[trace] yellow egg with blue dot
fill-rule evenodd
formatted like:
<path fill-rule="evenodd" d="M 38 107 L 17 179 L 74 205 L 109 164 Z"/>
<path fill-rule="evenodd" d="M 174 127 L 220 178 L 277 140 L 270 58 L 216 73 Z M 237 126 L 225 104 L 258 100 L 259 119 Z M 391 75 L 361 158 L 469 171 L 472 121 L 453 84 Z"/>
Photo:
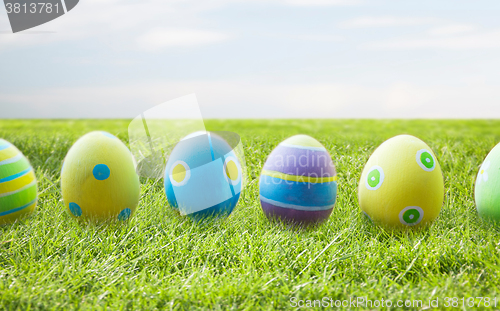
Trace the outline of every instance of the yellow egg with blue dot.
<path fill-rule="evenodd" d="M 443 177 L 440 166 L 435 154 L 427 144 L 418 138 L 410 135 L 399 135 L 388 140 L 380 145 L 370 157 L 363 170 L 358 188 L 358 198 L 361 209 L 373 222 L 392 227 L 406 228 L 423 226 L 432 222 L 439 215 L 444 199 L 444 186 Z"/>
<path fill-rule="evenodd" d="M 183 138 L 175 147 L 170 155 L 166 165 L 164 184 L 166 194 L 169 204 L 176 209 L 183 215 L 187 215 L 197 220 L 213 217 L 223 217 L 231 214 L 239 199 L 242 188 L 242 168 L 239 160 L 233 149 L 224 138 L 212 132 L 195 132 Z"/>
<path fill-rule="evenodd" d="M 5 140 L 0 139 L 0 224 L 6 224 L 11 223 L 33 212 L 37 203 L 37 183 L 34 171 L 28 159 L 12 144 Z"/>
<path fill-rule="evenodd" d="M 135 170 L 133 156 L 123 142 L 113 135 L 102 131 L 96 131 L 87 134 L 80 138 L 70 149 L 64 160 L 61 175 L 61 184 L 63 200 L 66 207 L 70 214 L 79 219 L 108 220 L 115 220 L 124 221 L 130 218 L 138 206 L 140 191 L 139 178 Z"/>

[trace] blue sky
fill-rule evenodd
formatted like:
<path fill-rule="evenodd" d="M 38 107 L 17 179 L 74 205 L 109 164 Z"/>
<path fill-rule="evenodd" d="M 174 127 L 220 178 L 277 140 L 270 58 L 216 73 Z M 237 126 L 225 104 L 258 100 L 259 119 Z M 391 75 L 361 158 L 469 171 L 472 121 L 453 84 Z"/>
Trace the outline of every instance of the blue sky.
<path fill-rule="evenodd" d="M 131 118 L 158 104 L 187 94 L 196 93 L 201 110 L 205 118 L 446 118 L 500 118 L 500 1 L 494 1 L 298 0 L 83 0 L 69 13 L 53 21 L 23 33 L 11 34 L 5 9 L 0 7 L 0 118 Z"/>

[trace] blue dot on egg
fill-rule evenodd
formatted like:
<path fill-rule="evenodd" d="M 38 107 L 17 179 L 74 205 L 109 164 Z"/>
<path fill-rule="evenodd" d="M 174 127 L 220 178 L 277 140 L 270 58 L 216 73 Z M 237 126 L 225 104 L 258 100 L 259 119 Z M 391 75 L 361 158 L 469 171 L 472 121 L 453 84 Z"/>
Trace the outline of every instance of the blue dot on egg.
<path fill-rule="evenodd" d="M 110 170 L 108 166 L 104 164 L 97 164 L 94 168 L 93 170 L 93 174 L 96 179 L 99 180 L 106 180 L 110 175 Z"/>
<path fill-rule="evenodd" d="M 82 211 L 79 205 L 73 202 L 69 203 L 69 208 L 71 212 L 74 216 L 78 217 L 82 215 Z"/>
<path fill-rule="evenodd" d="M 131 210 L 130 208 L 126 208 L 124 209 L 120 212 L 118 216 L 118 220 L 123 221 L 127 220 L 130 216 L 131 214 Z"/>

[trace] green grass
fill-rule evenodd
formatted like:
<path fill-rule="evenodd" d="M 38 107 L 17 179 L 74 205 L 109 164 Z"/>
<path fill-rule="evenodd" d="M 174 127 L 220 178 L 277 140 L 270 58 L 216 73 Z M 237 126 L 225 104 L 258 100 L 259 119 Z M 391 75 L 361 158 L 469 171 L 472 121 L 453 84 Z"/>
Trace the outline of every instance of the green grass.
<path fill-rule="evenodd" d="M 105 309 L 114 310 L 165 309 L 234 309 L 243 310 L 292 308 L 290 298 L 309 299 L 363 297 L 373 300 L 421 299 L 425 302 L 438 298 L 442 309 L 445 297 L 497 297 L 500 290 L 500 229 L 478 218 L 473 199 L 474 183 L 478 168 L 489 151 L 500 139 L 500 121 L 294 120 L 261 121 L 257 120 L 211 120 L 206 122 L 209 130 L 230 130 L 240 134 L 244 143 L 250 182 L 233 214 L 227 219 L 199 225 L 180 216 L 167 205 L 161 181 L 143 180 L 140 205 L 134 217 L 128 223 L 95 226 L 79 224 L 65 213 L 60 191 L 60 168 L 65 154 L 78 137 L 92 130 L 106 130 L 126 141 L 128 121 L 30 121 L 0 120 L 0 136 L 14 143 L 30 160 L 36 171 L 39 187 L 39 202 L 36 212 L 22 222 L 0 228 L 0 309 Z M 402 133 L 413 134 L 425 140 L 438 156 L 445 179 L 445 203 L 439 217 L 429 229 L 413 232 L 391 232 L 370 224 L 363 216 L 357 203 L 356 188 L 364 164 L 376 147 L 386 139 Z M 267 220 L 261 210 L 258 199 L 258 175 L 267 156 L 283 138 L 299 133 L 309 134 L 321 141 L 331 153 L 339 173 L 339 190 L 337 204 L 327 223 L 307 230 L 294 228 Z"/>

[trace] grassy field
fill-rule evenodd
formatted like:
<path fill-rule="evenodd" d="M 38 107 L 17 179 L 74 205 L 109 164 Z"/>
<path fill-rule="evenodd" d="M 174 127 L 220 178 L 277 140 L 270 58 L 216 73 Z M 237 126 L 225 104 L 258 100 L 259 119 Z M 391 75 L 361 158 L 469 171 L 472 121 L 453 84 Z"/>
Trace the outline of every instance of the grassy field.
<path fill-rule="evenodd" d="M 60 192 L 60 169 L 65 154 L 78 137 L 92 130 L 107 130 L 127 142 L 127 121 L 32 121 L 0 120 L 0 137 L 14 143 L 30 160 L 36 171 L 39 187 L 39 203 L 35 214 L 20 223 L 0 227 L 0 309 L 106 309 L 113 310 L 168 309 L 182 310 L 203 309 L 221 310 L 292 309 L 291 298 L 317 300 L 328 297 L 334 300 L 365 297 L 371 300 L 420 300 L 439 299 L 440 308 L 444 307 L 445 297 L 500 297 L 500 230 L 478 218 L 473 199 L 475 176 L 484 158 L 500 139 L 500 121 L 296 120 L 210 120 L 206 122 L 208 130 L 227 130 L 239 133 L 244 143 L 250 182 L 233 214 L 227 219 L 200 225 L 180 216 L 167 205 L 162 182 L 143 179 L 140 205 L 134 217 L 128 223 L 98 226 L 78 224 L 65 212 Z M 369 223 L 358 208 L 356 189 L 363 165 L 376 147 L 386 139 L 402 133 L 413 134 L 426 141 L 438 156 L 445 178 L 445 202 L 439 218 L 429 229 L 416 232 L 390 232 Z M 309 134 L 321 141 L 330 152 L 337 167 L 339 179 L 338 202 L 327 223 L 305 230 L 269 222 L 261 210 L 258 198 L 258 176 L 268 154 L 283 139 L 297 133 Z"/>

